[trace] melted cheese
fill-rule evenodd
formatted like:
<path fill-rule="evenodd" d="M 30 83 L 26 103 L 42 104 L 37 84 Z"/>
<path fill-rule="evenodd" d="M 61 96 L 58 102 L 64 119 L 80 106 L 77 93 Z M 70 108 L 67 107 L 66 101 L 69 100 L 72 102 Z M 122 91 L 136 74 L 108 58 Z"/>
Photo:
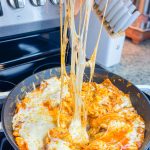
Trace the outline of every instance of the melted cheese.
<path fill-rule="evenodd" d="M 46 135 L 49 130 L 55 127 L 55 125 L 52 118 L 49 114 L 49 111 L 44 107 L 37 107 L 39 108 L 34 108 L 28 109 L 28 108 L 24 110 L 23 109 L 16 114 L 13 119 L 13 123 L 14 127 L 15 130 L 15 126 L 19 124 L 21 121 L 21 127 L 19 131 L 20 136 L 24 139 L 28 146 L 29 150 L 35 150 L 42 149 L 44 146 L 43 142 Z"/>
<path fill-rule="evenodd" d="M 53 77 L 47 80 L 44 81 L 47 83 L 46 89 L 45 87 L 42 92 L 40 91 L 35 91 L 27 93 L 26 98 L 30 99 L 30 102 L 29 100 L 27 104 L 26 102 L 27 107 L 36 107 L 42 104 L 45 100 L 49 100 L 50 98 L 53 107 L 58 106 L 56 105 L 60 104 L 61 100 L 60 96 L 61 92 L 61 83 L 59 79 L 55 77 Z M 67 84 L 65 84 L 63 88 L 63 92 L 62 97 L 63 98 L 68 95 L 69 95 L 68 88 Z"/>
<path fill-rule="evenodd" d="M 47 146 L 47 150 L 71 150 L 69 147 L 69 143 L 66 142 L 62 140 L 58 139 L 51 139 L 50 145 L 49 143 Z"/>
<path fill-rule="evenodd" d="M 120 100 L 121 98 L 121 104 L 116 104 L 114 108 L 115 111 L 117 111 L 123 108 L 128 108 L 132 107 L 132 105 L 128 96 L 121 96 Z"/>
<path fill-rule="evenodd" d="M 43 102 L 47 100 L 50 100 L 51 102 L 51 106 L 54 107 L 60 104 L 61 100 L 60 96 L 61 90 L 61 83 L 59 79 L 55 77 L 52 78 L 47 80 L 46 79 L 47 86 L 43 89 L 42 93 L 40 90 L 36 90 L 32 92 L 28 93 L 27 93 L 26 97 L 28 100 L 25 104 L 25 108 L 23 109 L 19 109 L 18 113 L 14 115 L 12 123 L 13 123 L 13 130 L 18 130 L 18 124 L 21 128 L 19 130 L 19 135 L 24 139 L 28 146 L 29 150 L 33 150 L 42 149 L 44 145 L 43 146 L 43 141 L 48 131 L 57 126 L 53 123 L 53 119 L 50 115 L 49 110 L 45 107 L 43 106 Z M 68 85 L 66 84 L 63 89 L 63 96 L 62 98 L 68 95 L 69 95 L 68 90 Z"/>
<path fill-rule="evenodd" d="M 63 98 L 68 95 L 69 95 L 68 89 L 68 85 L 66 84 L 64 85 L 62 93 L 62 97 L 60 96 L 61 94 L 61 82 L 58 78 L 54 77 L 52 78 L 51 78 L 45 81 L 48 83 L 48 84 L 46 88 L 44 90 L 42 94 L 42 98 L 43 96 L 46 100 L 48 99 L 52 100 L 51 101 L 52 106 L 54 107 L 60 104 L 62 98 Z"/>
<path fill-rule="evenodd" d="M 65 57 L 68 39 L 67 36 L 67 31 L 68 27 L 70 30 L 71 40 L 71 72 L 70 70 L 73 91 L 72 96 L 74 100 L 75 104 L 75 109 L 73 118 L 70 126 L 69 131 L 72 136 L 72 138 L 78 142 L 82 142 L 80 138 L 76 138 L 82 136 L 88 140 L 88 135 L 86 132 L 86 124 L 82 125 L 82 121 L 86 123 L 86 117 L 87 119 L 85 105 L 82 99 L 81 93 L 85 68 L 88 63 L 91 67 L 91 71 L 90 82 L 92 78 L 94 73 L 95 63 L 98 46 L 100 39 L 101 34 L 104 21 L 104 17 L 103 16 L 102 24 L 96 45 L 90 60 L 89 62 L 86 62 L 86 46 L 88 29 L 91 10 L 92 10 L 92 0 L 86 0 L 84 3 L 84 8 L 86 9 L 81 9 L 80 14 L 80 19 L 84 20 L 80 20 L 79 29 L 79 33 L 76 32 L 75 25 L 74 12 L 75 12 L 74 8 L 76 0 L 66 0 L 65 3 L 64 12 L 65 10 L 65 15 L 64 24 L 63 21 L 63 14 L 62 16 L 63 9 L 62 4 L 62 0 L 60 0 L 60 17 L 61 37 L 61 79 L 62 85 L 64 81 L 65 69 Z M 74 137 L 74 128 L 77 124 L 76 130 L 76 134 L 79 135 Z M 83 121 L 81 118 L 81 109 L 83 112 Z M 108 0 L 105 8 L 104 15 L 105 16 L 106 9 L 108 4 Z M 60 121 L 58 116 L 58 126 L 60 126 Z M 84 17 L 82 19 L 82 13 Z M 81 25 L 81 22 L 83 22 L 83 25 Z M 61 93 L 63 93 L 63 90 L 61 90 Z M 81 11 L 84 10 L 86 11 Z M 60 110 L 61 112 L 61 107 Z M 62 86 L 63 89 L 63 85 Z"/>
<path fill-rule="evenodd" d="M 72 120 L 71 125 L 69 129 L 70 133 L 71 134 L 73 139 L 77 141 L 77 142 L 81 142 L 80 140 L 78 141 L 77 140 L 80 138 L 76 138 L 81 136 L 85 137 L 88 135 L 86 134 L 88 133 L 80 131 L 82 130 L 87 131 L 85 130 L 81 123 L 81 107 L 84 107 L 84 105 L 82 105 L 82 99 L 80 94 L 81 92 L 83 80 L 84 70 L 86 65 L 85 50 L 85 46 L 86 42 L 88 25 L 90 13 L 92 6 L 91 0 L 88 0 L 85 2 L 86 16 L 84 20 L 84 23 L 82 31 L 82 35 L 77 35 L 77 33 L 75 29 L 74 11 L 75 1 L 69 0 L 65 2 L 65 11 L 66 17 L 65 15 L 64 29 L 68 28 L 68 25 L 70 25 L 69 28 L 70 28 L 71 36 L 72 54 L 71 59 L 71 78 L 73 90 L 73 94 L 72 95 L 74 99 L 75 103 L 75 109 L 74 116 Z M 62 56 L 65 56 L 64 49 L 66 49 L 66 45 L 67 45 L 66 41 L 68 40 L 62 38 L 67 37 L 65 32 L 65 30 L 63 35 L 62 30 L 62 18 L 61 20 L 61 42 Z M 78 136 L 76 137 L 76 135 L 74 138 L 74 128 L 77 124 L 78 125 L 76 131 Z M 65 67 L 65 66 L 66 65 L 62 64 L 61 69 L 64 73 Z M 62 63 L 64 63 L 63 61 L 64 59 L 65 58 L 61 57 Z M 62 83 L 63 81 L 63 73 L 61 77 L 62 79 Z M 62 17 L 62 11 L 59 12 L 61 12 L 61 16 L 59 17 Z M 60 1 L 60 4 L 62 4 L 62 1 Z M 84 37 L 84 41 L 83 39 Z"/>
<path fill-rule="evenodd" d="M 82 127 L 82 126 L 78 120 L 74 120 L 74 122 L 71 122 L 71 124 L 69 128 L 69 132 L 74 140 L 75 143 L 88 143 L 89 139 L 86 129 L 87 128 Z"/>
<path fill-rule="evenodd" d="M 138 130 L 139 128 L 144 129 L 145 128 L 145 124 L 138 118 L 140 117 L 136 118 L 133 122 L 133 127 L 132 131 L 130 131 L 127 135 L 127 136 L 130 140 L 129 139 L 129 144 L 130 144 L 141 141 L 142 137 L 142 134 L 139 134 Z"/>

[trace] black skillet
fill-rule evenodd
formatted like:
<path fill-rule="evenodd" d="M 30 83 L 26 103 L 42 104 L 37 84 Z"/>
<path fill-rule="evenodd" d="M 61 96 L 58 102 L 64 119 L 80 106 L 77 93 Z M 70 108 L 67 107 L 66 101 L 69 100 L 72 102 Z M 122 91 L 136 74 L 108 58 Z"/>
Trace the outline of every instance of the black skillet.
<path fill-rule="evenodd" d="M 3 129 L 7 138 L 12 146 L 15 148 L 13 149 L 18 149 L 13 137 L 12 132 L 12 119 L 16 105 L 17 99 L 21 100 L 25 95 L 25 93 L 31 91 L 33 88 L 33 83 L 37 86 L 39 86 L 42 80 L 48 79 L 49 78 L 53 76 L 60 76 L 60 68 L 52 68 L 54 69 L 49 69 L 38 73 L 31 76 L 27 78 L 15 87 L 9 95 L 3 107 L 2 116 L 2 123 Z M 140 150 L 147 150 L 147 149 L 150 145 L 150 103 L 146 96 L 137 88 L 132 84 L 126 80 L 118 76 L 103 69 L 100 69 L 96 68 L 95 71 L 94 78 L 93 76 L 93 81 L 100 83 L 107 78 L 109 78 L 113 83 L 115 85 L 121 90 L 125 93 L 131 94 L 130 95 L 130 97 L 133 105 L 137 111 L 139 115 L 141 115 L 144 120 L 146 125 L 145 138 L 144 142 Z M 89 69 L 86 69 L 85 72 L 84 80 L 87 81 L 89 77 Z M 67 68 L 67 72 L 69 72 L 70 68 L 68 66 Z"/>

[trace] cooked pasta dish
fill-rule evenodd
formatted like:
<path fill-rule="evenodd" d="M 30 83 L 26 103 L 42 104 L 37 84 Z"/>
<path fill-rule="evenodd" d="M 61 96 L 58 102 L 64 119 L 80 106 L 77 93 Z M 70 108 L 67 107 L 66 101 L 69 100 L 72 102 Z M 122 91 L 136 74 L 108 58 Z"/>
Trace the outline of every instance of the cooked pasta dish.
<path fill-rule="evenodd" d="M 23 100 L 17 104 L 16 113 L 13 118 L 13 134 L 15 137 L 16 142 L 20 150 L 37 150 L 39 149 L 52 150 L 101 150 L 105 149 L 112 150 L 118 150 L 122 149 L 127 150 L 137 150 L 141 145 L 144 139 L 144 131 L 145 127 L 143 119 L 138 115 L 136 111 L 133 107 L 130 100 L 129 95 L 125 94 L 112 84 L 110 80 L 106 79 L 105 81 L 100 84 L 93 82 L 84 82 L 83 85 L 81 94 L 85 104 L 85 108 L 87 109 L 87 116 L 86 123 L 82 113 L 83 111 L 81 109 L 81 120 L 82 126 L 86 126 L 87 136 L 82 136 L 84 131 L 79 132 L 81 135 L 75 135 L 79 133 L 75 131 L 78 130 L 78 122 L 76 122 L 72 135 L 75 137 L 80 137 L 80 139 L 73 138 L 69 132 L 69 128 L 74 113 L 74 101 L 71 96 L 72 90 L 70 84 L 70 78 L 66 78 L 64 85 L 62 100 L 60 100 L 61 80 L 55 77 L 53 77 L 41 83 L 39 87 L 27 94 Z M 59 108 L 61 104 L 60 123 L 60 127 L 57 127 L 57 118 L 59 114 Z"/>
<path fill-rule="evenodd" d="M 92 9 L 92 0 L 85 0 L 84 6 L 80 11 L 80 20 L 78 32 L 75 27 L 74 12 L 75 0 L 64 0 L 64 5 L 62 5 L 62 0 L 60 0 L 60 20 L 61 54 L 61 74 L 60 78 L 54 77 L 44 81 L 31 92 L 27 93 L 25 97 L 16 105 L 16 111 L 13 117 L 12 125 L 13 127 L 13 134 L 16 142 L 20 150 L 135 150 L 139 149 L 144 139 L 145 124 L 142 118 L 137 113 L 131 103 L 129 95 L 127 95 L 114 86 L 108 78 L 100 84 L 93 82 L 93 78 L 98 44 L 100 40 L 103 25 L 105 18 L 105 14 L 109 0 L 105 0 L 107 1 L 102 19 L 102 24 L 96 44 L 92 54 L 90 60 L 86 61 L 86 45 L 88 26 L 90 17 L 90 13 Z M 66 72 L 65 60 L 66 48 L 69 40 L 71 44 L 71 69 L 69 75 Z M 84 72 L 86 67 L 90 67 L 90 77 L 88 82 L 83 81 Z M 70 31 L 70 39 L 67 35 L 68 28 Z"/>

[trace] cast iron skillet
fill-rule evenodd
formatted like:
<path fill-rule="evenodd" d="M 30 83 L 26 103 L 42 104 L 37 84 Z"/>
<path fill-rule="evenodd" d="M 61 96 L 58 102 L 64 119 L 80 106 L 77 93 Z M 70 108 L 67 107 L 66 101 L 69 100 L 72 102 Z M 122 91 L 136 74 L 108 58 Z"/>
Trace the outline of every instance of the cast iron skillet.
<path fill-rule="evenodd" d="M 9 141 L 14 148 L 15 149 L 17 149 L 17 146 L 14 140 L 12 133 L 12 119 L 16 105 L 16 102 L 24 97 L 26 92 L 32 91 L 33 87 L 33 82 L 37 87 L 41 82 L 41 81 L 49 78 L 53 76 L 60 76 L 60 68 L 52 68 L 54 69 L 50 69 L 40 72 L 29 77 L 16 86 L 9 95 L 5 104 L 4 105 L 2 113 L 2 125 L 6 136 Z M 100 83 L 107 78 L 109 78 L 113 83 L 115 85 L 121 90 L 126 93 L 130 94 L 130 97 L 133 105 L 137 111 L 143 118 L 145 122 L 146 125 L 145 138 L 144 142 L 140 150 L 146 150 L 150 145 L 150 103 L 149 101 L 143 93 L 132 84 L 126 80 L 116 75 L 106 71 L 106 70 L 96 68 L 94 76 L 93 81 Z M 89 69 L 86 69 L 85 72 L 84 80 L 87 81 L 89 77 Z M 69 72 L 70 68 L 71 67 L 67 67 L 67 72 Z"/>

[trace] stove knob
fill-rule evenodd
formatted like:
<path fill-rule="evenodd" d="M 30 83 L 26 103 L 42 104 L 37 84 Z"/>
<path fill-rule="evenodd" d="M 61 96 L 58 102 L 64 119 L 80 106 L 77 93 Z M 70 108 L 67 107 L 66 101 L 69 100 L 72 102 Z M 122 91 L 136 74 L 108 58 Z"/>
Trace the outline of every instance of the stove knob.
<path fill-rule="evenodd" d="M 36 6 L 41 6 L 45 5 L 45 4 L 47 0 L 31 0 L 32 4 Z"/>
<path fill-rule="evenodd" d="M 50 0 L 52 4 L 57 5 L 59 5 L 60 0 Z"/>
<path fill-rule="evenodd" d="M 9 0 L 9 3 L 11 7 L 17 9 L 17 8 L 21 8 L 25 7 L 25 0 Z"/>

